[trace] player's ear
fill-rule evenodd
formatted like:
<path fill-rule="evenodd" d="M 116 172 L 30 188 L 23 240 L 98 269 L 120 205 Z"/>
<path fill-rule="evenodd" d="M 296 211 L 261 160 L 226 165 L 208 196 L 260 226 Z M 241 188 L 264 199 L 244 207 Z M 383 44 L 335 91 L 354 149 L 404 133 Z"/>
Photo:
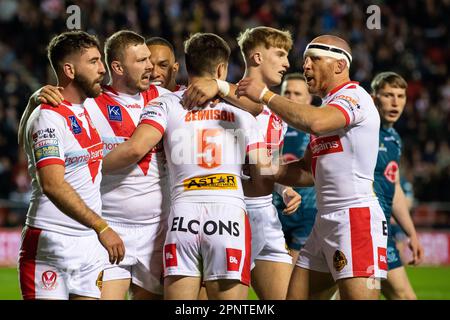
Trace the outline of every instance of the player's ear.
<path fill-rule="evenodd" d="M 111 62 L 111 70 L 115 73 L 119 75 L 123 75 L 124 73 L 123 67 L 120 61 L 119 61 L 116 60 Z"/>
<path fill-rule="evenodd" d="M 177 62 L 175 62 L 172 67 L 172 69 L 175 74 L 178 73 L 179 69 L 179 63 Z"/>
<path fill-rule="evenodd" d="M 346 69 L 347 65 L 345 60 L 343 59 L 339 59 L 335 65 L 335 73 L 337 74 L 341 74 Z"/>
<path fill-rule="evenodd" d="M 250 55 L 250 59 L 251 65 L 259 65 L 261 64 L 263 60 L 262 53 L 259 51 L 255 51 Z"/>
<path fill-rule="evenodd" d="M 217 78 L 221 80 L 225 80 L 226 79 L 228 70 L 227 71 L 228 65 L 228 64 L 224 62 L 221 62 L 217 67 L 216 72 Z"/>
<path fill-rule="evenodd" d="M 63 72 L 66 77 L 72 80 L 75 78 L 75 68 L 73 64 L 68 62 L 67 62 L 63 64 Z"/>

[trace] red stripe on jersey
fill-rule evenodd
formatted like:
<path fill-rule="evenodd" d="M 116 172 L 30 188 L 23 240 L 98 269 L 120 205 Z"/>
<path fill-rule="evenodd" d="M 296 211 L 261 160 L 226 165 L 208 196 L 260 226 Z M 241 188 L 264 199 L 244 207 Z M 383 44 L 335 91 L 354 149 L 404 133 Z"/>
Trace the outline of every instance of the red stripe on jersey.
<path fill-rule="evenodd" d="M 54 107 L 47 105 L 42 105 L 41 109 L 51 110 L 63 116 L 74 137 L 78 142 L 82 148 L 87 149 L 89 155 L 88 166 L 91 176 L 93 183 L 98 174 L 101 161 L 103 157 L 102 153 L 98 151 L 99 145 L 102 146 L 102 141 L 96 129 L 93 125 L 89 115 L 86 109 L 84 109 L 84 113 L 88 124 L 89 130 L 91 136 L 88 135 L 86 130 L 83 126 L 81 120 L 75 115 L 73 111 L 69 109 L 66 105 L 71 105 L 70 102 L 63 101 L 63 103 L 56 107 Z M 74 117 L 77 121 L 79 126 L 80 132 L 74 132 L 75 129 L 69 117 Z"/>
<path fill-rule="evenodd" d="M 119 137 L 130 138 L 135 130 L 136 126 L 131 117 L 124 106 L 123 106 L 111 96 L 105 92 L 95 99 L 95 100 L 105 118 L 110 125 L 115 135 Z M 151 100 L 159 96 L 159 92 L 155 86 L 151 85 L 149 89 L 141 93 L 144 100 L 144 104 L 141 109 Z M 151 151 L 145 155 L 137 164 L 141 169 L 144 175 L 147 175 L 152 157 L 152 153 Z M 110 120 L 108 106 L 115 106 L 119 107 L 121 115 L 121 120 L 119 121 Z M 112 87 L 106 86 L 104 88 L 115 94 L 120 95 Z"/>
<path fill-rule="evenodd" d="M 249 219 L 247 214 L 245 213 L 244 212 L 245 220 L 245 249 L 244 262 L 241 274 L 241 282 L 249 287 L 250 283 L 250 276 L 251 268 L 250 270 L 251 265 L 250 261 L 251 257 L 251 232 Z"/>
<path fill-rule="evenodd" d="M 61 159 L 57 158 L 54 158 L 50 159 L 45 159 L 40 161 L 36 164 L 36 168 L 39 169 L 46 166 L 50 165 L 54 165 L 55 164 L 65 166 L 65 162 Z"/>
<path fill-rule="evenodd" d="M 131 137 L 136 127 L 131 117 L 124 107 L 118 102 L 106 93 L 103 93 L 95 99 L 95 101 L 99 107 L 99 108 L 111 127 L 115 135 L 119 137 L 123 137 L 127 138 Z M 111 121 L 109 117 L 109 113 L 108 106 L 115 106 L 120 109 L 121 117 L 121 121 Z"/>
<path fill-rule="evenodd" d="M 346 82 L 338 86 L 330 91 L 327 95 L 327 96 L 331 96 L 332 95 L 347 85 L 350 84 L 358 85 L 360 83 L 356 81 L 349 81 L 347 82 Z"/>
<path fill-rule="evenodd" d="M 144 108 L 148 103 L 148 102 L 154 99 L 155 98 L 159 97 L 159 92 L 156 86 L 152 85 L 150 85 L 149 89 L 141 93 L 144 99 Z"/>
<path fill-rule="evenodd" d="M 351 246 L 352 262 L 353 276 L 358 277 L 368 277 L 374 274 L 374 257 L 373 244 L 371 232 L 371 217 L 370 208 L 366 207 L 362 208 L 349 208 Z"/>
<path fill-rule="evenodd" d="M 144 124 L 150 125 L 159 131 L 160 131 L 161 134 L 164 135 L 164 128 L 157 122 L 153 120 L 144 119 L 139 123 Z"/>
<path fill-rule="evenodd" d="M 37 248 L 38 248 L 39 238 L 42 230 L 40 229 L 29 227 L 27 225 L 24 238 L 20 249 L 19 258 L 19 274 L 20 284 L 22 295 L 24 300 L 34 300 L 36 297 L 35 277 Z"/>
<path fill-rule="evenodd" d="M 330 106 L 331 106 L 336 108 L 342 112 L 346 120 L 346 125 L 344 126 L 348 126 L 350 123 L 350 118 L 347 111 L 342 107 L 336 104 L 331 104 L 333 103 L 327 105 Z"/>
<path fill-rule="evenodd" d="M 276 146 L 279 150 L 281 141 L 282 136 L 283 126 L 282 120 L 275 114 L 271 112 L 269 119 L 267 128 L 266 137 L 267 148 L 269 152 Z"/>
<path fill-rule="evenodd" d="M 266 147 L 266 143 L 264 142 L 256 142 L 258 143 L 254 143 L 247 146 L 246 151 L 247 153 L 253 150 L 257 149 L 264 148 Z"/>

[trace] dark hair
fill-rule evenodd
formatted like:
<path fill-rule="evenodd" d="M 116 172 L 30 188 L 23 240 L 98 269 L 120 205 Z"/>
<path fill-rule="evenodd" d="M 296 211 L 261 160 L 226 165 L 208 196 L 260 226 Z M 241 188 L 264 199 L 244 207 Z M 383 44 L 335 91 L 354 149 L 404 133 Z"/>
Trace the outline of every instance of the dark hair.
<path fill-rule="evenodd" d="M 221 63 L 227 63 L 231 52 L 230 48 L 226 42 L 220 37 L 211 33 L 196 33 L 184 42 L 184 47 L 186 66 L 187 71 L 190 75 L 199 76 L 206 75 L 204 74 L 210 75 L 214 74 L 216 66 Z"/>
<path fill-rule="evenodd" d="M 378 74 L 377 74 L 372 81 L 371 84 L 372 93 L 375 94 L 380 90 L 384 88 L 386 84 L 388 84 L 392 87 L 396 88 L 407 89 L 407 83 L 403 77 L 398 74 L 394 72 L 383 72 Z"/>
<path fill-rule="evenodd" d="M 300 73 L 288 73 L 290 74 L 286 74 L 283 79 L 283 82 L 290 80 L 301 80 L 305 82 L 306 82 L 306 79 L 304 75 Z"/>
<path fill-rule="evenodd" d="M 173 53 L 175 53 L 173 45 L 167 40 L 161 37 L 152 37 L 148 39 L 145 42 L 147 46 L 155 45 L 159 45 L 168 47 L 172 52 Z"/>
<path fill-rule="evenodd" d="M 123 52 L 127 47 L 141 44 L 145 44 L 145 39 L 141 36 L 133 31 L 127 30 L 122 30 L 117 32 L 112 35 L 106 40 L 104 49 L 105 53 L 105 59 L 108 69 L 113 61 L 123 59 Z"/>
<path fill-rule="evenodd" d="M 83 31 L 67 31 L 69 32 L 64 32 L 52 38 L 47 48 L 47 55 L 53 70 L 57 73 L 62 66 L 61 64 L 66 57 L 72 54 L 77 53 L 81 53 L 85 50 L 92 47 L 96 47 L 100 52 L 100 45 L 98 40 L 96 36 L 87 33 Z"/>

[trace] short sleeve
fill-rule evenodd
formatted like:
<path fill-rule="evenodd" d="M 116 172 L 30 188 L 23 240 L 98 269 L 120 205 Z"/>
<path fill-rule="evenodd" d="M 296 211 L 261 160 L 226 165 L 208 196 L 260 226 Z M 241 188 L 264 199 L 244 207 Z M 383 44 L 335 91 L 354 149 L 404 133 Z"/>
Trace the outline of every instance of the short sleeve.
<path fill-rule="evenodd" d="M 40 110 L 38 116 L 30 123 L 29 130 L 29 136 L 31 148 L 34 156 L 36 167 L 38 169 L 48 165 L 57 164 L 65 166 L 64 149 L 64 131 L 65 125 L 63 120 L 55 112 L 46 110 Z"/>
<path fill-rule="evenodd" d="M 141 114 L 140 120 L 140 124 L 146 124 L 150 125 L 154 127 L 161 132 L 162 136 L 167 128 L 168 118 L 168 102 L 171 101 L 164 97 L 160 97 L 150 101 L 147 105 L 143 110 Z"/>
<path fill-rule="evenodd" d="M 346 126 L 353 124 L 357 124 L 365 119 L 364 111 L 361 107 L 361 100 L 358 95 L 356 89 L 347 89 L 340 92 L 327 103 L 327 105 L 338 108 L 344 114 L 346 121 Z"/>

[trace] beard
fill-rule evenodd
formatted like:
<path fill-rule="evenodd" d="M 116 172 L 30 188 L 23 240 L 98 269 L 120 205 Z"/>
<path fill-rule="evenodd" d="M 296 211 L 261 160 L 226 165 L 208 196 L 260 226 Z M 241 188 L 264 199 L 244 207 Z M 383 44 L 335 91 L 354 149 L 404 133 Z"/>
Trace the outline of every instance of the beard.
<path fill-rule="evenodd" d="M 91 80 L 81 74 L 76 74 L 74 80 L 73 80 L 76 85 L 80 88 L 87 98 L 94 98 L 99 96 L 101 92 L 101 87 L 100 85 L 96 86 L 98 80 L 102 81 L 103 77 L 103 76 L 94 80 Z"/>

